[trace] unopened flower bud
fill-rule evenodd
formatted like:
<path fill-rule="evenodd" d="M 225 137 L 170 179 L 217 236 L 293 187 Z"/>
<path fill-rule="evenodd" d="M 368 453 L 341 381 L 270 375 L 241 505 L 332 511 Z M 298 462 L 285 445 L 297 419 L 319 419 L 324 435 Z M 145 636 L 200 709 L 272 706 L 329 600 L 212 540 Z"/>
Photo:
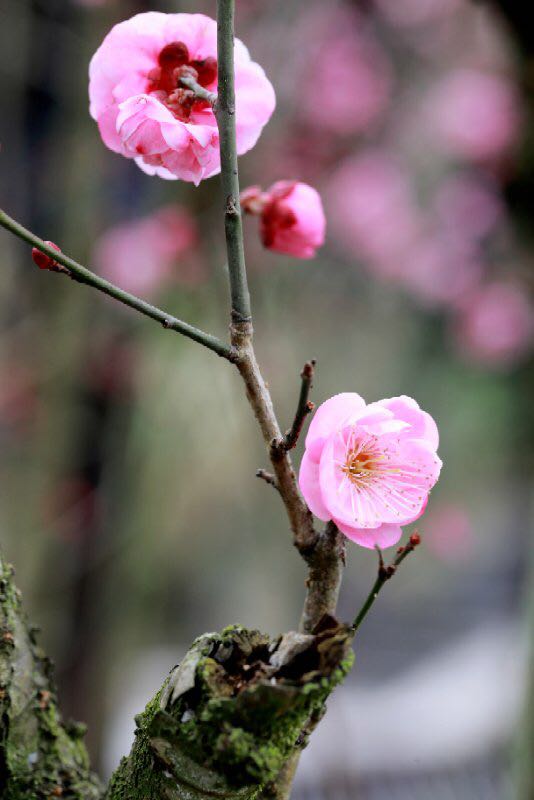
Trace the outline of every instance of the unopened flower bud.
<path fill-rule="evenodd" d="M 32 248 L 32 258 L 35 264 L 42 270 L 52 270 L 59 265 L 57 261 L 56 261 L 48 255 L 37 248 Z M 60 248 L 53 241 L 45 241 L 45 244 L 57 250 L 58 252 L 62 252 Z"/>
<path fill-rule="evenodd" d="M 315 189 L 308 185 L 297 181 L 278 181 L 264 193 L 259 186 L 253 186 L 243 191 L 240 198 L 242 207 L 245 212 L 260 216 L 260 235 L 265 248 L 299 258 L 310 258 L 314 256 L 318 247 L 324 243 L 325 233 L 325 219 L 320 196 Z"/>

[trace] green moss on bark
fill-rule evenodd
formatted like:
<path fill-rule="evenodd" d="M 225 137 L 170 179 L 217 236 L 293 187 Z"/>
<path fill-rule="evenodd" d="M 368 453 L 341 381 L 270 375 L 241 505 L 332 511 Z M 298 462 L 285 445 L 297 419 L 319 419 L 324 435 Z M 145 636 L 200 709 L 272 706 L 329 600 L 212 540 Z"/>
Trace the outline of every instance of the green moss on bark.
<path fill-rule="evenodd" d="M 207 634 L 196 640 L 179 667 L 173 670 L 163 686 L 138 717 L 135 741 L 130 755 L 122 760 L 105 793 L 89 767 L 82 726 L 61 721 L 51 668 L 21 610 L 20 596 L 13 583 L 11 569 L 0 560 L 0 797 L 4 800 L 147 800 L 257 800 L 261 797 L 278 797 L 267 790 L 272 781 L 306 744 L 307 738 L 324 712 L 326 698 L 352 667 L 352 630 L 327 617 L 313 634 L 288 633 L 274 640 L 258 632 L 233 625 L 218 634 Z"/>
<path fill-rule="evenodd" d="M 172 800 L 199 800 L 216 797 L 238 800 L 253 800 L 265 785 L 274 779 L 291 756 L 305 746 L 308 733 L 324 711 L 325 701 L 332 690 L 345 676 L 352 665 L 351 634 L 349 629 L 330 619 L 324 629 L 314 635 L 290 633 L 273 641 L 258 632 L 234 626 L 218 634 L 208 634 L 197 639 L 180 666 L 172 672 L 163 688 L 137 719 L 138 726 L 132 753 L 121 763 L 110 784 L 107 800 L 155 800 L 160 797 Z"/>
<path fill-rule="evenodd" d="M 0 797 L 4 800 L 51 800 L 60 796 L 63 800 L 98 800 L 103 793 L 97 778 L 90 772 L 87 752 L 83 743 L 84 727 L 76 724 L 64 724 L 59 713 L 51 665 L 36 641 L 35 630 L 28 625 L 21 608 L 20 594 L 14 585 L 12 568 L 0 559 Z"/>

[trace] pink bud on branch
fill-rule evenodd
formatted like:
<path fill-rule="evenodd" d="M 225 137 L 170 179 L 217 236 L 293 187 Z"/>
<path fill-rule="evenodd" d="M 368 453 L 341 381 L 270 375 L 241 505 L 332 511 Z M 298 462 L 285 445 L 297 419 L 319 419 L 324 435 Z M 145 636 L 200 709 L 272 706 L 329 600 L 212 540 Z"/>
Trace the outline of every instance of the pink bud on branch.
<path fill-rule="evenodd" d="M 273 251 L 305 259 L 314 257 L 318 248 L 324 244 L 326 223 L 321 198 L 314 188 L 301 181 L 277 181 L 266 192 L 262 192 L 260 187 L 253 186 L 246 189 L 240 194 L 241 205 L 244 212 L 260 217 L 260 235 L 264 246 Z"/>

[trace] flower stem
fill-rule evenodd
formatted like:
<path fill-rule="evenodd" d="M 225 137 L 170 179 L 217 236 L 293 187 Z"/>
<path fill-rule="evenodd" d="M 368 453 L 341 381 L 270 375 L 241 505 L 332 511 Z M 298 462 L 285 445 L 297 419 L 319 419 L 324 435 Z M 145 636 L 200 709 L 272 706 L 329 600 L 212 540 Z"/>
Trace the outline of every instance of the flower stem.
<path fill-rule="evenodd" d="M 301 387 L 298 404 L 293 423 L 291 427 L 285 434 L 283 445 L 286 450 L 293 449 L 297 443 L 303 426 L 307 416 L 314 410 L 314 403 L 309 400 L 309 395 L 313 385 L 314 370 L 316 361 L 313 359 L 306 363 L 301 373 Z"/>
<path fill-rule="evenodd" d="M 244 253 L 237 158 L 235 104 L 234 41 L 234 0 L 217 0 L 217 22 L 218 26 L 217 45 L 218 73 L 218 97 L 215 106 L 215 114 L 219 131 L 222 186 L 225 206 L 225 228 L 231 296 L 231 305 L 232 321 L 239 323 L 251 321 L 251 312 Z"/>
<path fill-rule="evenodd" d="M 352 627 L 354 632 L 357 631 L 370 610 L 383 586 L 396 572 L 397 568 L 402 562 L 420 544 L 421 538 L 417 532 L 411 535 L 407 545 L 400 547 L 394 560 L 390 565 L 386 566 L 384 563 L 382 552 L 380 548 L 376 545 L 379 561 L 378 573 L 374 584 L 365 602 L 356 617 Z"/>
<path fill-rule="evenodd" d="M 67 269 L 60 274 L 67 274 L 74 280 L 92 287 L 102 292 L 146 316 L 162 324 L 165 328 L 173 330 L 203 345 L 220 356 L 233 361 L 233 349 L 214 336 L 203 331 L 175 317 L 137 297 L 123 290 L 92 272 L 66 255 L 51 247 L 30 231 L 25 228 L 0 209 L 0 225 L 47 255 Z"/>
<path fill-rule="evenodd" d="M 190 75 L 185 75 L 180 78 L 181 83 L 195 93 L 196 97 L 209 103 L 213 108 L 217 100 L 217 94 L 211 92 L 201 85 Z"/>

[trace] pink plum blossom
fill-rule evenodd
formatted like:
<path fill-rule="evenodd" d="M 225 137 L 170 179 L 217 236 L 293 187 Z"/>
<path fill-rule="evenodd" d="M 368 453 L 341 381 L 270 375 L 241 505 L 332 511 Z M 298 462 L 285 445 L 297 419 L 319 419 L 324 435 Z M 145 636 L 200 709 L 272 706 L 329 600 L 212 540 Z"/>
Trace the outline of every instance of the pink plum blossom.
<path fill-rule="evenodd" d="M 514 84 L 505 77 L 472 69 L 456 69 L 447 75 L 433 88 L 427 101 L 426 110 L 429 128 L 437 144 L 452 156 L 478 161 L 485 161 L 501 157 L 516 143 L 520 127 L 519 99 Z"/>
<path fill-rule="evenodd" d="M 185 209 L 175 206 L 167 206 L 144 218 L 120 224 L 109 229 L 100 237 L 95 246 L 93 257 L 97 271 L 105 278 L 136 295 L 152 294 L 172 280 L 188 285 L 193 285 L 202 279 L 202 268 L 197 262 L 185 259 L 196 245 L 198 236 L 194 221 Z M 183 263 L 175 265 L 179 259 L 184 259 Z"/>
<path fill-rule="evenodd" d="M 263 245 L 268 249 L 300 258 L 310 258 L 314 256 L 318 247 L 324 243 L 325 235 L 325 218 L 321 198 L 314 188 L 304 183 L 296 181 L 278 181 L 265 192 L 261 191 L 260 187 L 250 187 L 242 192 L 241 203 L 245 212 L 258 215 L 260 219 L 260 233 Z"/>
<path fill-rule="evenodd" d="M 192 91 L 181 86 L 181 76 L 191 75 L 206 89 L 215 93 L 217 89 L 217 26 L 214 20 L 201 14 L 145 12 L 116 25 L 107 36 L 91 60 L 89 72 L 90 114 L 97 121 L 104 143 L 112 150 L 134 160 L 144 172 L 168 179 L 182 179 L 196 184 L 220 171 L 219 140 L 215 117 L 209 102 L 196 98 Z M 254 146 L 275 107 L 274 91 L 262 68 L 252 61 L 245 45 L 236 38 L 235 43 L 236 117 L 238 154 L 243 154 Z"/>
<path fill-rule="evenodd" d="M 387 399 L 368 404 L 356 393 L 343 393 L 334 396 L 321 405 L 315 414 L 309 429 L 299 475 L 299 485 L 310 510 L 322 520 L 332 520 L 347 537 L 366 548 L 385 547 L 395 544 L 401 536 L 401 527 L 418 519 L 425 509 L 430 491 L 438 479 L 442 463 L 437 454 L 439 439 L 436 423 L 413 399 L 404 396 Z"/>
<path fill-rule="evenodd" d="M 513 366 L 532 347 L 534 330 L 534 313 L 526 291 L 518 285 L 504 282 L 494 282 L 481 288 L 465 300 L 461 313 L 456 317 L 454 335 L 461 352 L 490 367 L 503 368 Z"/>

